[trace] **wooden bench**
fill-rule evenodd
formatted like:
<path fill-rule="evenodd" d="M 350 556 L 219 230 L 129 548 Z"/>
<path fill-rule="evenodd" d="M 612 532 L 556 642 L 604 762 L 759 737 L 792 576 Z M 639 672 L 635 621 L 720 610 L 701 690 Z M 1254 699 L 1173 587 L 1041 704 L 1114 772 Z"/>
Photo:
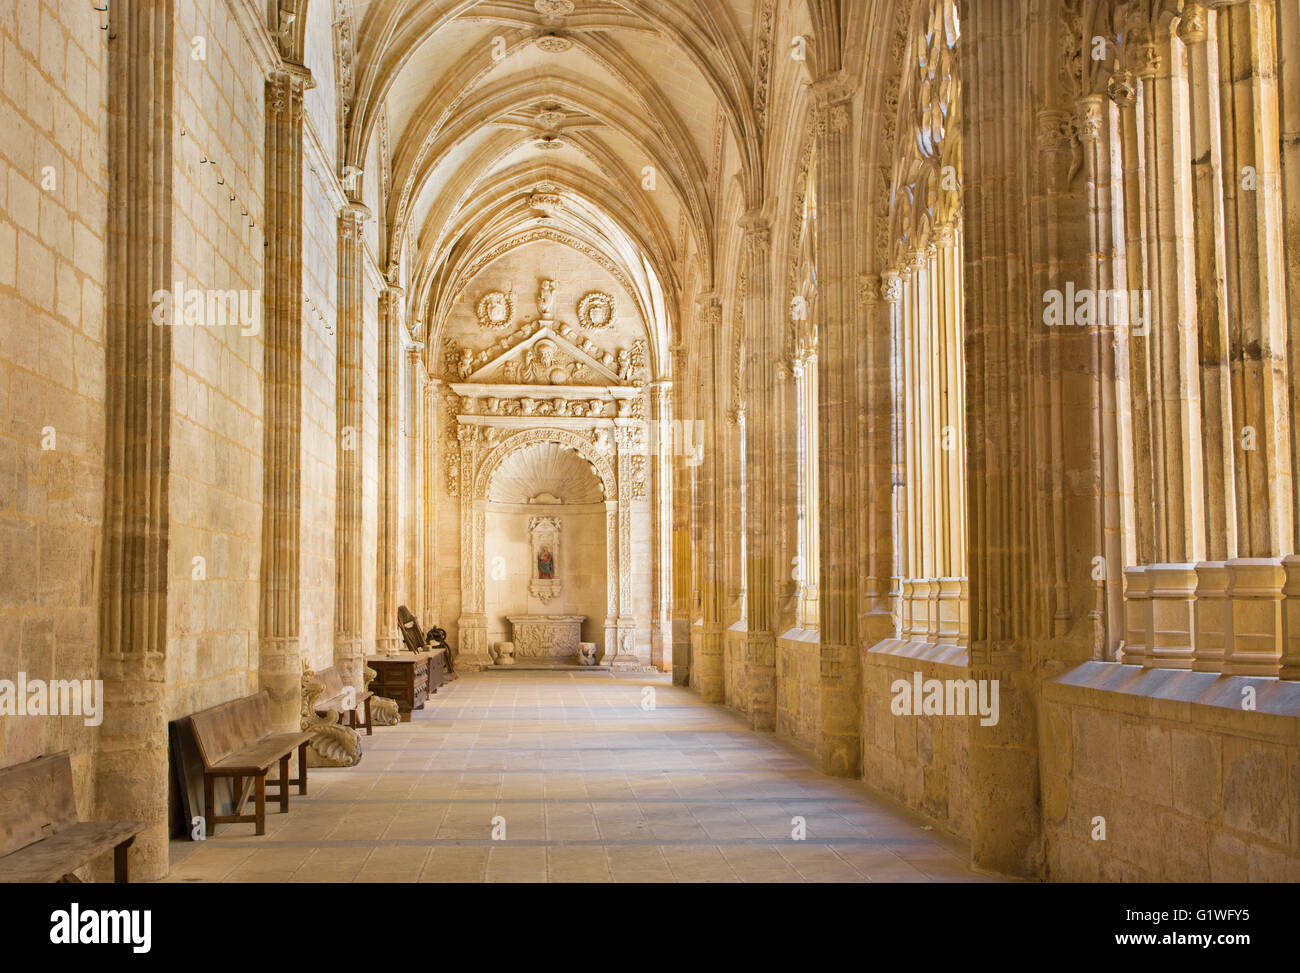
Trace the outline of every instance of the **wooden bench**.
<path fill-rule="evenodd" d="M 373 735 L 373 725 L 371 707 L 373 692 L 366 690 L 358 693 L 351 687 L 346 687 L 336 667 L 332 666 L 315 672 L 313 677 L 323 686 L 323 693 L 313 702 L 313 707 L 317 713 L 335 712 L 340 714 L 340 724 L 357 729 L 365 729 L 368 735 Z M 360 720 L 359 711 L 364 708 L 364 722 Z M 346 704 L 352 702 L 351 708 Z"/>
<path fill-rule="evenodd" d="M 256 695 L 227 702 L 194 714 L 189 719 L 204 766 L 205 827 L 208 836 L 212 836 L 218 823 L 255 823 L 257 836 L 265 834 L 266 788 L 268 784 L 279 789 L 278 798 L 281 813 L 287 813 L 289 806 L 289 785 L 298 784 L 300 796 L 307 794 L 307 747 L 311 737 L 310 732 L 273 733 L 271 725 L 268 693 L 264 691 Z M 232 815 L 216 815 L 215 786 L 217 778 L 232 778 Z M 242 814 L 250 783 L 254 785 L 255 814 Z M 290 761 L 295 748 L 298 752 L 299 778 L 290 778 Z M 267 780 L 268 770 L 279 762 L 279 780 Z"/>
<path fill-rule="evenodd" d="M 70 756 L 65 751 L 0 770 L 0 882 L 40 883 L 78 880 L 72 872 L 113 849 L 115 883 L 129 882 L 128 849 L 145 825 L 135 822 L 81 822 L 77 816 Z"/>

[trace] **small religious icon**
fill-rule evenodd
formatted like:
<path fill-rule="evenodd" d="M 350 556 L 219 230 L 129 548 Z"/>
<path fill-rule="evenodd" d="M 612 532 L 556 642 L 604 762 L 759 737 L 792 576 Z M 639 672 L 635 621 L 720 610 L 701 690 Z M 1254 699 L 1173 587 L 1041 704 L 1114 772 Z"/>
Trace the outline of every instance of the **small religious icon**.
<path fill-rule="evenodd" d="M 538 577 L 542 580 L 550 580 L 554 578 L 554 562 L 552 553 L 550 547 L 544 546 L 539 551 L 537 558 Z"/>

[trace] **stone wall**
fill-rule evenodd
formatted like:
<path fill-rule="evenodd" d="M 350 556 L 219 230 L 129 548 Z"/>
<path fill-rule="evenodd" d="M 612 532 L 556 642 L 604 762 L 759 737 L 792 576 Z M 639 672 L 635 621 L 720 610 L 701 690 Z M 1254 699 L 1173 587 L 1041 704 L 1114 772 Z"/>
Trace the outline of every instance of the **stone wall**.
<path fill-rule="evenodd" d="M 777 641 L 777 717 L 776 732 L 815 752 L 820 742 L 818 716 L 820 711 L 819 644 L 816 632 L 794 629 L 782 634 Z"/>
<path fill-rule="evenodd" d="M 1300 706 L 1300 685 L 1289 682 L 1088 662 L 1046 683 L 1039 720 L 1048 875 L 1055 880 L 1145 882 L 1294 882 L 1300 879 L 1300 745 L 1295 732 Z M 1254 711 L 1242 708 L 1248 698 Z"/>
<path fill-rule="evenodd" d="M 167 655 L 167 716 L 172 719 L 257 690 L 263 439 L 263 337 L 261 313 L 264 276 L 263 257 L 264 115 L 262 75 L 224 0 L 178 4 L 175 22 L 177 139 L 173 178 L 174 280 L 207 305 L 201 323 L 181 323 L 180 308 L 174 305 L 172 385 L 169 635 Z M 238 320 L 231 320 L 231 304 L 214 316 L 220 301 L 230 302 L 230 292 L 238 292 Z"/>
<path fill-rule="evenodd" d="M 103 139 L 106 59 L 99 15 L 88 5 L 10 4 L 0 6 L 3 87 L 0 91 L 0 333 L 0 678 L 94 679 L 97 671 L 98 598 L 96 570 L 104 503 L 104 291 L 107 177 Z M 79 812 L 92 810 L 94 731 L 78 716 L 53 719 L 0 719 L 0 767 L 66 748 L 71 751 Z"/>
<path fill-rule="evenodd" d="M 911 686 L 918 671 L 923 680 L 967 679 L 966 654 L 962 649 L 888 640 L 863 653 L 862 761 L 864 779 L 874 788 L 934 820 L 953 835 L 970 837 L 970 785 L 968 757 L 969 730 L 967 717 L 956 715 L 899 714 L 894 712 L 895 684 L 899 679 Z"/>
<path fill-rule="evenodd" d="M 723 656 L 724 700 L 726 705 L 742 713 L 747 713 L 749 708 L 749 697 L 747 655 L 747 631 L 745 623 L 742 619 L 730 625 L 723 633 Z"/>

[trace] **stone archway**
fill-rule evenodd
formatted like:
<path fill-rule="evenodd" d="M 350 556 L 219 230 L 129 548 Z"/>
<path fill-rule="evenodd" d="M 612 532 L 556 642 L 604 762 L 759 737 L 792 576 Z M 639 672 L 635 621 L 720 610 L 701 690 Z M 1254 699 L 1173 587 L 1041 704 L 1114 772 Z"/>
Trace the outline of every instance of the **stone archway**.
<path fill-rule="evenodd" d="M 471 490 L 461 503 L 461 580 L 460 653 L 457 665 L 471 669 L 490 666 L 487 582 L 491 565 L 487 543 L 487 523 L 491 487 L 503 464 L 523 451 L 541 444 L 555 444 L 573 452 L 589 465 L 601 492 L 605 508 L 606 598 L 603 645 L 605 660 L 618 668 L 644 666 L 635 651 L 636 620 L 631 592 L 632 565 L 631 504 L 636 489 L 631 456 L 641 448 L 643 434 L 639 422 L 625 418 L 591 416 L 560 419 L 572 425 L 574 419 L 583 418 L 582 427 L 536 426 L 520 429 L 510 417 L 474 414 L 478 411 L 471 402 L 468 413 L 458 415 L 462 470 L 468 471 Z"/>
<path fill-rule="evenodd" d="M 616 571 L 608 570 L 611 551 L 609 510 L 617 496 L 609 495 L 594 465 L 571 446 L 544 440 L 518 444 L 500 457 L 491 470 L 485 497 L 485 611 L 490 655 L 495 659 L 497 642 L 513 642 L 516 663 L 575 663 L 580 641 L 610 647 L 610 633 L 617 630 Z"/>

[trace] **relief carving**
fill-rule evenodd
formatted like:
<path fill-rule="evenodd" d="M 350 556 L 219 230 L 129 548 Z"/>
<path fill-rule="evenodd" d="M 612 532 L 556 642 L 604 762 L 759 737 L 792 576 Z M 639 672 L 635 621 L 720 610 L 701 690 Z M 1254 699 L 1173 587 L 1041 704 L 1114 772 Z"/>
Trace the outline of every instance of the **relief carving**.
<path fill-rule="evenodd" d="M 476 306 L 476 314 L 480 327 L 489 330 L 499 330 L 508 327 L 513 317 L 515 304 L 512 291 L 489 291 L 482 296 Z"/>

